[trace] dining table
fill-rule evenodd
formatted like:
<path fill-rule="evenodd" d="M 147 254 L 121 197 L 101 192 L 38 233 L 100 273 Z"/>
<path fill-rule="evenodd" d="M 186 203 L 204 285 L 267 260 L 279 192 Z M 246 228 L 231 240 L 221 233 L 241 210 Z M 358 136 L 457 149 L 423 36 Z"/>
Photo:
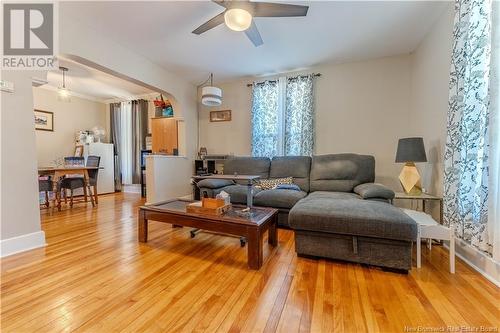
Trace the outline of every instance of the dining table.
<path fill-rule="evenodd" d="M 70 166 L 58 166 L 38 167 L 38 172 L 39 176 L 51 176 L 53 181 L 54 203 L 58 210 L 61 211 L 61 200 L 59 191 L 57 190 L 57 186 L 60 180 L 66 176 L 71 175 L 80 175 L 84 178 L 84 182 L 85 186 L 83 187 L 84 197 L 86 202 L 88 197 L 87 189 L 89 182 L 89 170 L 96 170 L 100 167 L 96 167 L 78 166 L 72 165 Z M 97 202 L 97 193 L 90 193 L 90 198 L 93 208 Z"/>

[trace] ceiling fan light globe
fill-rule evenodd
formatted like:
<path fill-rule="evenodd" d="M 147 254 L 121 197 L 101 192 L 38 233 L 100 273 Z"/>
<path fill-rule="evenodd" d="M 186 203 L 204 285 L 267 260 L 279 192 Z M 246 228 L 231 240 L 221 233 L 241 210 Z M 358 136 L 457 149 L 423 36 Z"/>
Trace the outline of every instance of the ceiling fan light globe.
<path fill-rule="evenodd" d="M 237 31 L 242 31 L 247 30 L 251 26 L 252 20 L 252 15 L 247 11 L 243 9 L 238 8 L 234 8 L 226 11 L 224 15 L 225 24 L 232 30 Z"/>
<path fill-rule="evenodd" d="M 203 105 L 208 106 L 220 106 L 222 103 L 222 91 L 220 88 L 211 86 L 207 86 L 202 88 L 202 96 L 201 101 Z"/>

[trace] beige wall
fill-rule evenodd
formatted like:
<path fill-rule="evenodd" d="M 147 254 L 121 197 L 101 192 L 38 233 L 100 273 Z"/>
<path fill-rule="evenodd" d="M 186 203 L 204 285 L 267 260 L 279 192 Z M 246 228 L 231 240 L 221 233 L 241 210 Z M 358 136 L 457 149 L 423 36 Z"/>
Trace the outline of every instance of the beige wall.
<path fill-rule="evenodd" d="M 394 188 L 399 188 L 398 176 L 401 166 L 394 162 L 397 140 L 408 133 L 410 105 L 410 71 L 411 59 L 409 55 L 402 55 L 361 62 L 314 67 L 307 72 L 318 72 L 323 75 L 316 79 L 315 87 L 316 135 L 315 154 L 351 152 L 375 155 L 376 167 L 377 180 Z M 216 109 L 231 109 L 233 121 L 229 122 L 209 123 L 209 109 L 199 104 L 200 120 L 200 145 L 207 147 L 209 153 L 233 153 L 237 155 L 251 155 L 251 123 L 250 119 L 251 101 L 251 89 L 245 85 L 254 80 L 259 81 L 263 78 L 251 78 L 243 80 L 229 82 L 219 85 L 223 90 L 223 105 Z"/>
<path fill-rule="evenodd" d="M 198 138 L 198 128 L 196 108 L 196 87 L 181 76 L 172 73 L 152 62 L 148 59 L 93 30 L 91 26 L 84 25 L 65 11 L 66 6 L 71 6 L 70 2 L 60 4 L 59 10 L 60 42 L 59 48 L 62 55 L 90 66 L 145 86 L 153 91 L 165 92 L 169 95 L 164 95 L 172 101 L 175 116 L 184 119 L 185 129 L 185 141 L 183 145 L 186 151 L 186 155 L 191 159 L 196 155 Z"/>
<path fill-rule="evenodd" d="M 41 88 L 33 88 L 33 99 L 35 109 L 54 112 L 54 132 L 42 131 L 36 131 L 36 145 L 38 165 L 43 166 L 51 165 L 55 159 L 73 155 L 75 144 L 75 133 L 79 130 L 90 130 L 95 126 L 99 126 L 107 128 L 107 109 L 106 104 L 73 96 L 70 103 L 58 101 L 57 91 L 48 90 Z"/>
<path fill-rule="evenodd" d="M 41 230 L 38 201 L 36 146 L 33 111 L 34 106 L 31 77 L 38 74 L 39 77 L 45 79 L 42 74 L 29 71 L 2 71 L 2 80 L 14 82 L 16 92 L 12 94 L 1 92 L 1 113 L 1 243 L 3 252 L 5 239 L 10 239 L 9 244 L 18 251 L 28 250 L 33 244 L 33 234 L 40 235 L 36 239 L 38 246 L 45 241 Z M 197 142 L 196 87 L 182 78 L 169 72 L 140 55 L 95 32 L 92 28 L 81 24 L 65 12 L 65 4 L 59 5 L 59 51 L 61 55 L 82 61 L 97 68 L 106 69 L 114 74 L 148 86 L 151 90 L 168 92 L 175 97 L 174 108 L 186 121 L 186 148 L 191 159 L 195 154 Z M 29 238 L 30 242 L 23 242 L 21 238 Z M 57 118 L 54 126 L 58 126 Z"/>
<path fill-rule="evenodd" d="M 45 78 L 41 72 L 25 71 L 2 71 L 2 80 L 13 82 L 15 89 L 14 93 L 1 92 L 1 194 L 0 221 L 1 227 L 0 238 L 2 246 L 2 255 L 33 247 L 42 246 L 45 241 L 40 225 L 40 220 L 38 202 L 38 189 L 36 156 L 33 109 L 32 86 L 31 77 L 36 76 L 40 78 Z M 38 235 L 35 239 L 28 235 Z M 20 241 L 5 241 L 15 239 Z"/>
<path fill-rule="evenodd" d="M 200 147 L 207 147 L 208 153 L 213 154 L 222 153 L 220 154 L 251 155 L 251 88 L 246 85 L 252 80 L 239 80 L 216 85 L 223 89 L 223 104 L 219 107 L 205 107 L 200 103 L 201 95 L 198 99 L 198 104 L 200 135 Z M 213 110 L 224 110 L 229 108 L 232 112 L 232 121 L 228 122 L 209 122 L 209 113 Z"/>
<path fill-rule="evenodd" d="M 419 164 L 423 179 L 423 186 L 431 193 L 442 194 L 442 177 L 443 151 L 446 135 L 446 116 L 447 110 L 449 67 L 453 21 L 453 3 L 448 8 L 430 30 L 416 50 L 411 54 L 351 63 L 313 67 L 306 72 L 318 72 L 323 75 L 316 79 L 315 94 L 316 128 L 316 139 L 315 154 L 352 152 L 375 155 L 377 180 L 397 190 L 401 189 L 397 178 L 402 166 L 394 162 L 398 139 L 402 137 L 415 136 L 424 136 L 429 163 Z M 200 124 L 200 146 L 207 147 L 209 153 L 251 155 L 251 89 L 245 85 L 255 80 L 262 81 L 264 77 L 242 79 L 218 84 L 223 90 L 223 105 L 216 108 L 208 108 L 198 104 Z M 232 109 L 232 122 L 209 123 L 209 110 Z M 296 73 L 285 73 L 290 76 Z"/>
<path fill-rule="evenodd" d="M 452 40 L 453 21 L 454 17 L 453 3 L 449 7 L 431 29 L 413 54 L 411 70 L 411 102 L 410 125 L 411 135 L 424 137 L 428 162 L 417 165 L 421 170 L 423 181 L 423 186 L 433 193 L 442 194 L 443 182 L 443 157 L 446 138 L 446 126 L 448 103 L 448 89 Z"/>
<path fill-rule="evenodd" d="M 427 152 L 428 162 L 419 165 L 423 178 L 423 184 L 431 193 L 443 194 L 443 170 L 444 164 L 443 159 L 446 140 L 446 128 L 448 105 L 450 61 L 451 57 L 454 13 L 453 3 L 448 8 L 428 33 L 412 56 L 411 104 L 412 110 L 410 119 L 412 134 L 424 137 Z M 456 255 L 498 285 L 499 279 L 500 265 L 489 257 L 463 241 L 456 239 Z M 435 204 L 433 211 L 434 218 L 438 217 L 438 208 Z"/>

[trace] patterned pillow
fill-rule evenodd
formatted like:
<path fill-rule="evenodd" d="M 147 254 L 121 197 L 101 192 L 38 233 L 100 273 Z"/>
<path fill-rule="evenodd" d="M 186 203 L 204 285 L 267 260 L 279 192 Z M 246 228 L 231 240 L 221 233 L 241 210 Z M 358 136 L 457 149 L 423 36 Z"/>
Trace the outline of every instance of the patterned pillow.
<path fill-rule="evenodd" d="M 275 188 L 277 185 L 284 184 L 292 184 L 293 182 L 293 178 L 291 177 L 285 177 L 287 178 L 282 178 L 264 179 L 260 180 L 256 186 L 256 187 L 261 189 L 263 190 L 267 190 Z"/>

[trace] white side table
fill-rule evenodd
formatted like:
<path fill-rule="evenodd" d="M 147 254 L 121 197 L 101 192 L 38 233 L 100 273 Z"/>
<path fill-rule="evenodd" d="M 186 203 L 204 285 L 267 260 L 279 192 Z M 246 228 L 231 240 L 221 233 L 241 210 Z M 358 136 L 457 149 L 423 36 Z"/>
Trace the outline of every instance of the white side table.
<path fill-rule="evenodd" d="M 421 239 L 429 239 L 448 240 L 450 243 L 449 247 L 450 267 L 450 272 L 455 274 L 455 246 L 454 233 L 452 229 L 440 224 L 429 215 L 425 213 L 413 210 L 403 209 L 404 212 L 414 220 L 415 220 L 418 226 L 418 232 L 416 244 L 417 244 L 417 268 L 421 268 Z"/>

